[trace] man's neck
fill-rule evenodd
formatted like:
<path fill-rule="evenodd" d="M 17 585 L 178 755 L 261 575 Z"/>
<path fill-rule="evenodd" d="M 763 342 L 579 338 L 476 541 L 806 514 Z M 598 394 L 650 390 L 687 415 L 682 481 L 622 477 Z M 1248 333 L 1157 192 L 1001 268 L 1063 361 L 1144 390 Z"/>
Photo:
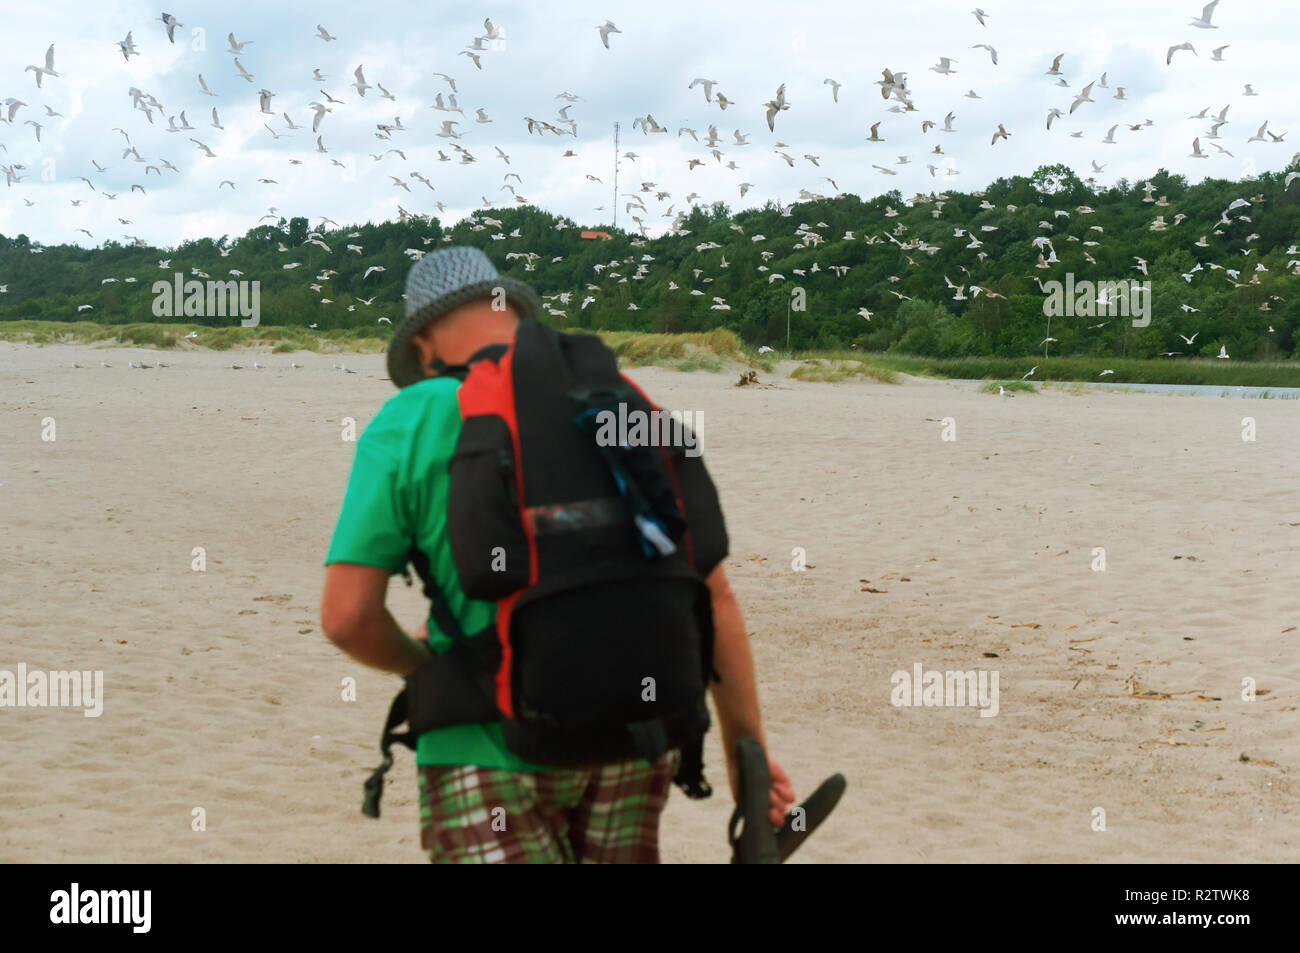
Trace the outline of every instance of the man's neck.
<path fill-rule="evenodd" d="M 444 364 L 450 366 L 463 365 L 481 349 L 496 344 L 512 344 L 518 324 L 517 320 L 512 325 L 506 325 L 500 321 L 501 313 L 496 311 L 491 317 L 497 319 L 471 325 L 465 329 L 465 333 L 446 335 L 452 339 L 446 342 L 435 337 L 436 351 Z"/>

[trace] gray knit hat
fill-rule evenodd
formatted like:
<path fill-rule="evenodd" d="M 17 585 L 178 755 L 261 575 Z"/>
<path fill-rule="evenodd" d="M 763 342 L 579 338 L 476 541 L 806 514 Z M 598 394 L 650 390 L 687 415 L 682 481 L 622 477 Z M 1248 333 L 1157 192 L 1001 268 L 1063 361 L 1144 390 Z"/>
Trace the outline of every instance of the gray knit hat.
<path fill-rule="evenodd" d="M 390 378 L 399 389 L 424 379 L 426 374 L 412 339 L 417 332 L 452 309 L 469 301 L 493 297 L 499 288 L 522 319 L 539 318 L 541 311 L 540 299 L 531 287 L 515 279 L 501 276 L 483 251 L 471 246 L 455 246 L 428 253 L 409 270 L 406 285 L 406 317 L 396 329 L 388 349 L 387 366 Z"/>

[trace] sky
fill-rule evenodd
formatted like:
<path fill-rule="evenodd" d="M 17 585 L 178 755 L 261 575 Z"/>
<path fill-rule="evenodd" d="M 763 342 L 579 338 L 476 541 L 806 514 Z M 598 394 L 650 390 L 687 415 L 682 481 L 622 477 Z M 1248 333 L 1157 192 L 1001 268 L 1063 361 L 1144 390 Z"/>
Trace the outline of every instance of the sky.
<path fill-rule="evenodd" d="M 166 0 L 179 24 L 170 43 L 158 7 L 135 2 L 9 2 L 0 44 L 0 99 L 23 102 L 0 130 L 0 162 L 22 179 L 0 188 L 0 235 L 24 233 L 41 244 L 141 241 L 163 247 L 202 237 L 239 236 L 268 215 L 352 224 L 395 219 L 400 208 L 454 222 L 485 207 L 527 203 L 587 225 L 614 218 L 614 123 L 621 126 L 618 192 L 640 194 L 644 211 L 618 196 L 618 225 L 661 235 L 689 205 L 724 200 L 732 210 L 798 200 L 801 190 L 820 195 L 976 191 L 996 179 L 1061 161 L 1103 187 L 1121 178 L 1139 182 L 1162 167 L 1189 177 L 1238 179 L 1285 168 L 1300 151 L 1293 47 L 1300 16 L 1292 0 L 1221 0 L 1206 30 L 1189 25 L 1202 12 L 1197 2 L 982 2 L 983 26 L 964 2 L 775 3 L 605 2 L 454 4 L 377 0 L 369 4 Z M 914 112 L 892 112 L 877 83 L 884 69 L 904 73 Z M 525 116 L 559 125 L 564 105 L 577 133 L 528 132 Z M 500 38 L 483 41 L 479 69 L 463 52 L 485 33 L 487 18 Z M 439 72 L 454 78 L 461 115 L 432 108 L 452 91 Z M 765 106 L 784 84 L 787 104 L 768 131 Z M 132 105 L 132 87 L 162 103 L 151 119 Z M 1209 118 L 1227 105 L 1227 121 L 1211 145 Z M 238 59 L 253 81 L 240 78 L 227 36 L 246 44 Z M 647 135 L 633 124 L 648 114 L 667 132 Z M 52 42 L 56 75 L 35 77 Z M 1263 122 L 1284 140 L 1248 142 Z M 596 27 L 609 19 L 618 27 L 605 49 Z M 130 30 L 138 54 L 125 59 L 118 44 Z M 711 123 L 722 141 L 715 157 L 704 141 Z M 1069 113 L 1074 98 L 1092 81 L 1091 100 Z M 313 101 L 330 106 L 313 135 Z M 713 102 L 691 81 L 716 80 Z M 1185 42 L 1194 46 L 1165 63 L 1168 47 Z M 168 132 L 183 110 L 192 130 Z M 359 96 L 354 72 L 360 65 L 369 88 Z M 259 109 L 262 89 L 272 92 L 269 116 Z M 946 55 L 955 74 L 931 70 Z M 446 119 L 460 139 L 438 137 Z M 1208 158 L 1189 157 L 1195 137 Z M 1011 137 L 990 143 L 1000 123 Z M 1067 113 L 1045 128 L 1052 107 Z M 883 142 L 866 141 L 875 122 Z M 1060 77 L 1047 72 L 1061 53 Z M 951 111 L 953 132 L 940 131 Z"/>

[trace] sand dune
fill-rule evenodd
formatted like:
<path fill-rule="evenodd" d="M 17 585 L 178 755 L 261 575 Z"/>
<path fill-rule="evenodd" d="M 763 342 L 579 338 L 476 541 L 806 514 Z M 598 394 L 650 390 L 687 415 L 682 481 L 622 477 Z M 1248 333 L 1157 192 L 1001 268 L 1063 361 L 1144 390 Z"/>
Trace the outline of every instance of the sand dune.
<path fill-rule="evenodd" d="M 846 800 L 795 861 L 1287 861 L 1300 845 L 1296 774 L 1300 764 L 1300 421 L 1291 402 L 1050 391 L 1006 401 L 961 384 L 909 380 L 901 385 L 799 383 L 764 374 L 777 388 L 732 388 L 734 376 L 646 369 L 632 375 L 667 407 L 704 413 L 706 458 L 722 493 L 733 544 L 727 565 L 752 632 L 771 747 L 803 793 L 835 769 L 850 779 Z M 346 416 L 363 426 L 392 391 L 378 354 L 345 357 L 356 376 L 332 370 L 336 355 L 257 355 L 269 370 L 228 370 L 232 355 L 197 351 L 162 356 L 169 369 L 134 371 L 125 365 L 158 352 L 0 344 L 0 581 L 0 668 L 103 670 L 104 714 L 33 708 L 0 709 L 0 861 L 420 862 L 412 762 L 404 751 L 391 775 L 380 822 L 360 816 L 361 782 L 377 761 L 376 740 L 397 679 L 357 667 L 322 638 L 317 619 L 322 559 L 354 451 L 339 435 Z M 666 861 L 723 862 L 729 801 L 715 732 L 706 756 L 719 795 L 699 803 L 674 794 L 663 825 Z M 985 719 L 972 707 L 894 707 L 891 674 L 923 669 L 999 672 L 999 714 Z M 392 583 L 399 618 L 413 627 L 424 611 L 418 592 Z M 1258 440 L 1242 441 L 1242 417 L 1255 417 Z M 341 700 L 345 677 L 357 679 L 358 701 Z M 806 549 L 807 571 L 792 570 L 793 548 Z M 45 417 L 55 418 L 57 440 L 40 440 Z M 206 551 L 206 572 L 191 571 L 196 546 Z M 957 440 L 941 440 L 944 417 L 955 421 Z M 1093 571 L 1094 547 L 1105 548 L 1106 571 Z M 191 830 L 194 809 L 204 809 L 206 831 Z M 1256 699 L 1242 700 L 1244 678 L 1256 680 Z M 1106 831 L 1094 831 L 1094 808 L 1105 809 Z"/>

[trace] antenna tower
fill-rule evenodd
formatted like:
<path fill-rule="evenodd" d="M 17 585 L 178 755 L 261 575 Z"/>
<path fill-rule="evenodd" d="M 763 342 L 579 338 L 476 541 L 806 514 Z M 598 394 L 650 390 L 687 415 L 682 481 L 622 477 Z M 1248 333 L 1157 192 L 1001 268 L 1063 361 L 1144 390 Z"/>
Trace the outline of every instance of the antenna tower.
<path fill-rule="evenodd" d="M 613 198 L 614 203 L 613 216 L 613 227 L 617 227 L 618 182 L 619 160 L 619 140 L 620 124 L 616 121 L 614 125 L 614 155 Z"/>

